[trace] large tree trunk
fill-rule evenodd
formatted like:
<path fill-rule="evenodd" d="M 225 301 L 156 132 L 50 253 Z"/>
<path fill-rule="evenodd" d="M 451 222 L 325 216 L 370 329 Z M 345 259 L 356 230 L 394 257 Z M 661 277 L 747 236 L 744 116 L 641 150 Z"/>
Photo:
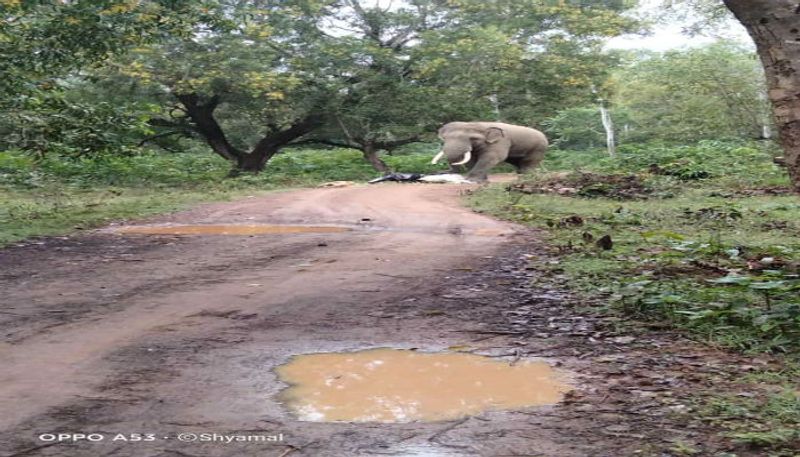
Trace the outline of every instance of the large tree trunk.
<path fill-rule="evenodd" d="M 800 193 L 800 4 L 795 0 L 722 0 L 745 27 L 755 43 L 767 77 L 768 93 L 785 157 L 786 166 L 795 191 Z"/>
<path fill-rule="evenodd" d="M 235 175 L 242 172 L 253 173 L 259 173 L 263 171 L 268 161 L 278 152 L 278 148 L 273 148 L 268 150 L 264 149 L 257 153 L 253 153 L 243 154 L 236 159 L 236 167 L 231 174 Z"/>
<path fill-rule="evenodd" d="M 362 150 L 365 160 L 370 163 L 375 170 L 382 173 L 386 173 L 390 171 L 386 163 L 382 161 L 378 155 L 378 150 L 374 143 L 368 142 L 363 145 Z"/>
<path fill-rule="evenodd" d="M 206 102 L 202 103 L 199 96 L 193 92 L 187 94 L 178 94 L 177 98 L 184 107 L 187 114 L 194 125 L 195 129 L 206 141 L 212 150 L 224 158 L 231 161 L 236 161 L 243 153 L 233 146 L 227 139 L 222 129 L 212 114 L 219 104 L 219 97 L 215 96 Z"/>
<path fill-rule="evenodd" d="M 250 153 L 240 155 L 237 160 L 237 170 L 242 171 L 257 173 L 263 170 L 267 162 L 284 146 L 311 131 L 319 125 L 320 119 L 314 115 L 310 115 L 295 122 L 292 126 L 285 130 L 274 131 L 262 138 L 255 146 Z"/>
<path fill-rule="evenodd" d="M 257 173 L 263 170 L 267 162 L 284 146 L 296 139 L 306 134 L 318 126 L 320 122 L 318 116 L 310 115 L 298 120 L 287 129 L 281 130 L 276 129 L 266 135 L 247 153 L 236 148 L 228 141 L 221 127 L 214 117 L 214 111 L 219 104 L 219 97 L 215 96 L 203 103 L 197 94 L 192 93 L 177 95 L 195 129 L 206 141 L 213 151 L 233 163 L 235 168 L 231 173 L 248 172 Z"/>

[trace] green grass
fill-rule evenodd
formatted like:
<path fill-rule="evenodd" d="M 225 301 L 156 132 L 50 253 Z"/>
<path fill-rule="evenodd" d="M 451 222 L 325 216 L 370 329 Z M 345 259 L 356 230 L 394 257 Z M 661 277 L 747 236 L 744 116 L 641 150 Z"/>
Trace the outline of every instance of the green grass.
<path fill-rule="evenodd" d="M 111 221 L 119 221 L 178 210 L 191 204 L 209 201 L 224 200 L 237 196 L 242 192 L 219 190 L 170 192 L 143 189 L 115 187 L 106 187 L 94 190 L 49 188 L 34 193 L 14 191 L 4 192 L 0 198 L 0 245 L 38 236 L 58 235 L 99 226 Z"/>
<path fill-rule="evenodd" d="M 768 389 L 750 384 L 741 383 L 742 392 L 714 395 L 698 405 L 700 416 L 710 423 L 724 430 L 723 434 L 737 444 L 749 448 L 761 449 L 764 455 L 786 457 L 795 457 L 800 446 L 800 394 L 792 384 L 798 378 L 790 378 L 784 373 L 771 375 L 773 384 Z M 781 377 L 776 381 L 775 376 Z"/>
<path fill-rule="evenodd" d="M 771 456 L 796 456 L 800 440 L 800 371 L 800 264 L 800 202 L 796 195 L 766 195 L 760 190 L 789 185 L 784 171 L 773 164 L 769 147 L 707 142 L 695 147 L 641 146 L 622 151 L 618 159 L 607 158 L 599 151 L 556 151 L 547 158 L 542 171 L 527 178 L 523 186 L 490 186 L 468 197 L 474 209 L 540 229 L 556 259 L 538 268 L 549 268 L 566 277 L 573 292 L 594 304 L 592 311 L 679 330 L 699 342 L 748 353 L 769 353 L 786 366 L 784 371 L 761 371 L 742 381 L 743 388 L 757 392 L 752 398 L 725 391 L 698 394 L 699 419 L 722 426 L 726 437 L 738 445 L 758 449 Z M 633 181 L 637 187 L 632 199 L 618 192 Z M 607 250 L 596 243 L 603 235 L 610 236 L 614 246 Z M 567 195 L 553 194 L 568 187 Z"/>
<path fill-rule="evenodd" d="M 19 152 L 0 152 L 0 246 L 36 236 L 57 235 L 102 225 L 110 221 L 130 219 L 177 210 L 200 202 L 224 200 L 255 193 L 281 189 L 314 186 L 327 181 L 348 180 L 363 182 L 379 175 L 361 158 L 359 151 L 337 149 L 333 150 L 292 150 L 276 156 L 262 174 L 228 178 L 230 164 L 212 154 L 192 153 L 165 154 L 148 153 L 127 157 L 106 157 L 91 159 L 66 160 L 55 157 L 39 161 Z M 432 172 L 442 169 L 429 164 L 431 154 L 427 152 L 385 157 L 386 162 L 397 171 Z"/>
<path fill-rule="evenodd" d="M 768 142 L 758 143 L 746 143 L 715 141 L 706 140 L 694 145 L 668 145 L 657 143 L 625 145 L 619 146 L 616 159 L 608 157 L 603 149 L 576 151 L 551 150 L 544 164 L 545 171 L 572 170 L 589 170 L 604 173 L 639 173 L 648 170 L 651 165 L 658 165 L 666 175 L 682 179 L 685 183 L 700 182 L 705 187 L 736 189 L 744 187 L 786 185 L 785 173 L 772 163 L 771 157 L 782 154 L 776 145 Z M 699 176 L 706 176 L 710 179 L 690 179 Z"/>
<path fill-rule="evenodd" d="M 671 199 L 628 201 L 577 198 L 547 195 L 514 195 L 499 186 L 480 192 L 471 203 L 476 209 L 547 230 L 550 241 L 562 251 L 559 267 L 570 277 L 575 288 L 588 293 L 599 290 L 607 294 L 614 310 L 646 319 L 663 321 L 690 331 L 697 337 L 712 343 L 745 350 L 794 352 L 800 349 L 800 306 L 796 265 L 800 260 L 800 207 L 795 196 L 736 198 L 709 197 L 701 190 L 691 190 Z M 615 246 L 609 251 L 599 249 L 593 241 L 609 234 Z M 561 222 L 576 215 L 584 221 L 581 225 Z"/>
<path fill-rule="evenodd" d="M 560 182 L 569 187 L 571 196 L 521 193 L 502 186 L 490 187 L 472 197 L 471 203 L 476 209 L 546 230 L 550 240 L 561 252 L 559 265 L 578 291 L 605 294 L 611 311 L 670 324 L 708 342 L 741 350 L 793 353 L 800 351 L 800 202 L 795 195 L 761 195 L 753 190 L 788 184 L 783 170 L 773 164 L 768 153 L 749 146 L 706 143 L 696 148 L 638 147 L 634 158 L 624 151 L 617 160 L 595 156 L 595 162 L 586 160 L 586 153 L 558 151 L 546 159 L 544 172 L 531 176 L 524 189 L 558 188 Z M 631 181 L 622 179 L 601 180 L 611 174 L 622 176 L 636 174 L 637 198 L 628 200 L 604 197 L 617 195 L 614 186 L 628 186 Z M 693 162 L 692 173 L 666 174 L 662 172 L 676 162 L 679 152 L 683 154 L 683 165 Z M 594 241 L 607 234 L 613 241 L 613 249 L 607 251 L 597 247 Z M 565 175 L 563 166 L 584 170 Z"/>

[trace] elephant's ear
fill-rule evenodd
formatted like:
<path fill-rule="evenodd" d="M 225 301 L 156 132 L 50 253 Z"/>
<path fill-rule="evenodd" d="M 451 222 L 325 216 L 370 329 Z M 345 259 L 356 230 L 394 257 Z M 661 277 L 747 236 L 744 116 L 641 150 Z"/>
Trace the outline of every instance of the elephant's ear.
<path fill-rule="evenodd" d="M 498 141 L 505 136 L 504 132 L 501 128 L 497 127 L 491 127 L 486 130 L 485 135 L 486 139 L 486 143 L 492 144 Z"/>

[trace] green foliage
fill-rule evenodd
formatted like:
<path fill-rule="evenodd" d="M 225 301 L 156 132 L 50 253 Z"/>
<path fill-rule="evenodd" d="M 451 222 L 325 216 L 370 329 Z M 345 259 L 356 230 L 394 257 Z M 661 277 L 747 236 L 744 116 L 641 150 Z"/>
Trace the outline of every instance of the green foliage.
<path fill-rule="evenodd" d="M 198 127 L 197 120 L 190 117 L 189 108 L 180 96 L 195 96 L 200 105 L 213 100 L 211 114 L 234 147 L 246 152 L 270 133 L 286 129 L 313 111 L 324 112 L 335 88 L 330 71 L 333 56 L 327 56 L 323 41 L 312 29 L 329 2 L 299 1 L 281 2 L 280 8 L 275 2 L 239 2 L 225 11 L 232 28 L 214 31 L 198 30 L 191 36 L 166 39 L 152 46 L 141 46 L 129 53 L 118 57 L 97 73 L 105 81 L 98 85 L 105 90 L 118 92 L 122 86 L 128 99 L 145 99 L 162 107 L 153 123 L 161 133 L 172 131 L 194 132 L 207 141 L 209 128 Z"/>
<path fill-rule="evenodd" d="M 131 154 L 135 152 L 136 138 L 153 132 L 147 122 L 149 118 L 147 106 L 120 105 L 100 101 L 94 102 L 69 100 L 61 90 L 35 91 L 19 97 L 15 106 L 0 121 L 0 149 L 19 149 L 34 153 L 38 157 L 50 154 L 72 157 L 91 155 L 118 154 Z"/>
<path fill-rule="evenodd" d="M 733 455 L 760 455 L 776 457 L 795 457 L 800 443 L 800 397 L 798 393 L 800 342 L 800 205 L 793 195 L 770 195 L 770 191 L 787 188 L 786 172 L 772 164 L 770 149 L 744 143 L 704 141 L 692 146 L 666 146 L 662 144 L 623 146 L 620 157 L 612 160 L 601 150 L 576 151 L 554 150 L 545 158 L 544 171 L 527 178 L 522 185 L 488 187 L 470 197 L 470 203 L 478 210 L 541 229 L 551 250 L 549 261 L 540 266 L 557 275 L 583 301 L 592 305 L 586 312 L 605 313 L 627 323 L 646 322 L 650 326 L 676 330 L 696 340 L 753 354 L 753 373 L 711 392 L 700 389 L 685 417 L 689 428 L 696 422 L 711 423 L 731 444 Z M 652 173 L 677 163 L 708 172 L 708 178 L 684 181 L 678 176 Z M 634 200 L 618 200 L 618 195 L 632 182 L 642 183 L 650 193 L 640 192 Z M 581 190 L 593 182 L 601 184 L 603 192 L 573 192 L 571 196 L 555 194 L 562 187 Z M 599 247 L 595 240 L 608 234 L 614 242 L 610 251 Z M 691 455 L 696 450 L 679 442 L 670 453 Z M 550 189 L 550 193 L 522 194 L 533 189 Z"/>
<path fill-rule="evenodd" d="M 549 135 L 554 146 L 563 149 L 590 149 L 602 147 L 606 141 L 606 134 L 602 124 L 599 107 L 579 107 L 560 110 L 557 115 L 542 122 L 545 132 Z M 611 112 L 613 123 L 619 127 L 630 123 L 630 115 L 623 109 L 617 109 Z"/>
<path fill-rule="evenodd" d="M 609 93 L 612 104 L 611 113 L 618 144 L 627 145 L 659 141 L 674 145 L 706 140 L 762 138 L 766 131 L 773 131 L 770 109 L 766 96 L 763 70 L 754 52 L 737 45 L 721 41 L 702 47 L 668 52 L 661 54 L 644 52 L 620 54 L 623 63 L 617 67 L 612 77 L 598 85 L 603 93 Z M 599 147 L 605 144 L 605 135 L 597 106 L 565 107 L 543 122 L 556 144 L 565 148 L 586 148 Z"/>
<path fill-rule="evenodd" d="M 800 271 L 800 244 L 796 243 L 800 227 L 800 217 L 792 198 L 760 196 L 748 186 L 786 184 L 786 180 L 769 160 L 769 154 L 744 145 L 708 142 L 692 147 L 643 147 L 614 161 L 595 152 L 593 164 L 589 155 L 574 156 L 572 151 L 558 151 L 544 162 L 548 170 L 569 169 L 579 164 L 596 172 L 633 172 L 651 188 L 651 199 L 621 202 L 603 197 L 610 191 L 590 192 L 590 201 L 580 192 L 573 197 L 546 195 L 525 195 L 496 188 L 481 192 L 473 204 L 504 217 L 546 228 L 561 252 L 558 268 L 563 269 L 577 288 L 593 294 L 600 290 L 612 305 L 611 311 L 645 320 L 654 320 L 675 326 L 714 343 L 744 350 L 800 353 Z M 709 173 L 707 179 L 679 181 L 696 176 L 651 174 L 674 162 L 682 156 Z M 573 175 L 560 173 L 533 177 L 523 188 L 552 188 L 576 186 Z M 612 251 L 604 251 L 591 242 L 607 233 L 615 241 Z M 628 185 L 626 180 L 603 180 L 605 186 Z M 763 170 L 763 174 L 749 175 L 749 170 Z"/>
<path fill-rule="evenodd" d="M 220 185 L 228 189 L 239 189 L 243 183 L 263 185 L 269 188 L 284 186 L 311 185 L 326 181 L 344 180 L 363 181 L 375 178 L 378 173 L 362 160 L 360 151 L 345 149 L 317 150 L 303 149 L 290 149 L 274 158 L 273 167 L 262 175 L 227 180 L 229 169 L 228 164 L 218 157 L 205 155 L 199 152 L 170 154 L 147 152 L 129 156 L 115 156 L 81 157 L 74 160 L 62 160 L 56 157 L 46 157 L 39 160 L 11 151 L 0 154 L 0 185 L 16 189 L 33 189 L 60 186 L 89 189 L 98 186 L 181 188 L 202 188 L 206 185 Z M 418 153 L 382 157 L 397 172 L 430 172 L 441 171 L 440 167 L 430 164 L 430 152 L 426 150 Z"/>
<path fill-rule="evenodd" d="M 147 123 L 152 111 L 142 99 L 113 103 L 103 99 L 112 97 L 85 97 L 83 89 L 91 80 L 91 70 L 133 47 L 159 41 L 172 36 L 188 36 L 198 28 L 221 27 L 227 22 L 218 13 L 219 3 L 198 0 L 178 2 L 169 0 L 111 1 L 0 0 L 0 75 L 0 149 L 17 148 L 33 152 L 37 155 L 60 154 L 67 156 L 131 153 L 142 136 L 151 132 Z"/>
<path fill-rule="evenodd" d="M 488 49 L 487 58 L 472 60 L 468 66 L 463 64 L 455 68 L 476 85 L 479 93 L 496 96 L 500 119 L 525 125 L 536 125 L 565 107 L 584 106 L 594 98 L 593 87 L 602 85 L 614 60 L 613 56 L 602 51 L 602 43 L 606 38 L 637 30 L 638 24 L 623 12 L 634 6 L 633 2 L 622 1 L 602 2 L 557 2 L 537 0 L 508 0 L 488 2 L 479 0 L 458 0 L 447 2 L 456 8 L 455 13 L 467 28 L 461 32 L 471 37 L 475 28 L 483 28 L 493 39 L 485 36 L 477 38 L 480 48 L 485 41 L 494 44 L 505 38 L 520 49 L 512 52 L 506 51 L 504 59 L 496 59 L 503 54 L 494 49 Z"/>
<path fill-rule="evenodd" d="M 770 109 L 766 97 L 763 69 L 752 50 L 723 41 L 703 47 L 657 54 L 642 54 L 634 56 L 628 64 L 617 71 L 610 84 L 614 108 L 626 112 L 630 119 L 616 126 L 622 143 L 658 140 L 676 143 L 692 142 L 705 139 L 740 138 L 752 139 L 761 137 L 765 125 L 771 128 Z"/>
<path fill-rule="evenodd" d="M 714 424 L 726 430 L 725 434 L 736 442 L 751 448 L 762 449 L 771 456 L 795 457 L 794 451 L 800 443 L 800 396 L 794 389 L 791 379 L 783 377 L 776 380 L 785 384 L 777 393 L 768 393 L 761 395 L 748 395 L 744 396 L 722 395 L 711 398 L 701 408 L 700 413 Z"/>
<path fill-rule="evenodd" d="M 760 455 L 794 457 L 799 442 L 800 398 L 797 394 L 798 370 L 791 368 L 800 356 L 800 242 L 800 206 L 792 196 L 708 196 L 719 193 L 720 180 L 709 179 L 692 188 L 669 186 L 672 198 L 627 201 L 623 202 L 595 196 L 591 198 L 548 195 L 522 195 L 499 186 L 488 188 L 472 197 L 472 205 L 480 210 L 545 230 L 554 256 L 544 267 L 565 278 L 572 291 L 595 305 L 591 310 L 616 315 L 628 322 L 632 319 L 679 330 L 697 340 L 742 351 L 782 353 L 787 372 L 765 374 L 741 381 L 756 384 L 741 387 L 747 396 L 725 393 L 697 401 L 703 405 L 691 420 L 711 421 L 725 431 L 724 436 Z M 614 247 L 606 252 L 593 242 L 603 235 L 611 235 Z M 553 173 L 534 179 L 554 181 Z M 724 187 L 733 194 L 738 188 Z M 657 188 L 663 182 L 652 182 Z"/>
<path fill-rule="evenodd" d="M 565 105 L 584 104 L 592 97 L 592 88 L 606 79 L 611 59 L 602 50 L 602 40 L 636 28 L 635 21 L 622 14 L 633 6 L 632 2 L 605 2 L 594 4 L 533 0 L 496 2 L 421 0 L 391 8 L 330 0 L 250 1 L 227 3 L 144 1 L 17 2 L 3 1 L 5 20 L 0 25 L 0 42 L 14 86 L 7 86 L 2 104 L 11 113 L 0 128 L 16 134 L 5 146 L 69 154 L 124 152 L 150 133 L 208 140 L 210 134 L 220 137 L 219 130 L 194 116 L 182 96 L 193 96 L 202 110 L 208 109 L 232 147 L 214 148 L 221 156 L 238 158 L 266 138 L 311 117 L 326 121 L 313 137 L 358 147 L 373 141 L 388 149 L 412 138 L 431 134 L 440 123 L 458 119 L 488 119 L 495 117 L 526 124 L 539 122 Z M 38 129 L 24 131 L 17 120 L 34 119 Z M 52 98 L 69 99 L 71 103 L 54 104 Z M 148 104 L 158 105 L 159 109 L 141 110 Z M 58 135 L 50 133 L 50 124 L 57 126 Z M 33 106 L 41 106 L 44 112 L 35 114 Z M 151 132 L 142 123 L 149 117 Z"/>
<path fill-rule="evenodd" d="M 353 3 L 295 1 L 239 2 L 227 12 L 236 32 L 201 33 L 189 40 L 176 40 L 140 49 L 128 59 L 119 59 L 112 76 L 126 82 L 134 97 L 143 90 L 158 100 L 173 119 L 160 119 L 158 125 L 193 129 L 197 123 L 186 116 L 185 107 L 175 105 L 173 95 L 195 94 L 203 100 L 220 100 L 215 116 L 235 147 L 246 150 L 269 132 L 290 126 L 292 121 L 312 112 L 328 121 L 311 136 L 353 146 L 371 142 L 388 143 L 432 133 L 440 123 L 457 119 L 494 117 L 496 108 L 504 119 L 525 123 L 541 120 L 559 106 L 591 98 L 591 87 L 605 79 L 609 68 L 600 46 L 603 38 L 632 29 L 634 22 L 621 14 L 632 6 L 624 2 L 591 6 L 534 1 L 492 3 L 417 1 L 390 9 Z"/>
<path fill-rule="evenodd" d="M 771 159 L 779 152 L 777 146 L 766 142 L 760 143 L 735 141 L 704 140 L 692 145 L 674 145 L 657 142 L 634 144 L 624 144 L 618 147 L 618 158 L 610 158 L 603 149 L 587 150 L 564 150 L 554 149 L 549 152 L 544 167 L 549 170 L 570 169 L 586 170 L 604 173 L 655 173 L 651 178 L 664 177 L 667 185 L 670 178 L 688 182 L 713 178 L 709 182 L 701 184 L 735 188 L 751 186 L 778 185 L 786 182 L 785 170 L 775 165 Z"/>
<path fill-rule="evenodd" d="M 200 23 L 218 23 L 219 19 L 212 15 L 215 5 L 200 0 L 179 2 L 166 0 L 126 1 L 98 0 L 80 0 L 67 2 L 52 0 L 1 0 L 0 6 L 0 54 L 4 56 L 0 63 L 0 105 L 12 94 L 26 91 L 38 85 L 47 84 L 47 79 L 62 76 L 66 72 L 95 64 L 134 45 L 150 42 L 172 34 L 185 35 Z"/>

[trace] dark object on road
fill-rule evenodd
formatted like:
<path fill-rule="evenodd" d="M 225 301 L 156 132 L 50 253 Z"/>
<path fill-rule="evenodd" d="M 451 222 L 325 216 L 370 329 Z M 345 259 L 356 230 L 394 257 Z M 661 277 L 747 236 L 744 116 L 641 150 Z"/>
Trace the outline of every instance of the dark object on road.
<path fill-rule="evenodd" d="M 453 173 L 442 173 L 426 175 L 415 173 L 391 173 L 369 181 L 370 184 L 387 181 L 410 182 L 436 183 L 445 184 L 474 184 L 474 182 L 464 178 L 464 177 L 459 174 Z"/>
<path fill-rule="evenodd" d="M 369 181 L 370 184 L 387 181 L 419 181 L 423 175 L 418 173 L 390 173 L 383 176 Z"/>

